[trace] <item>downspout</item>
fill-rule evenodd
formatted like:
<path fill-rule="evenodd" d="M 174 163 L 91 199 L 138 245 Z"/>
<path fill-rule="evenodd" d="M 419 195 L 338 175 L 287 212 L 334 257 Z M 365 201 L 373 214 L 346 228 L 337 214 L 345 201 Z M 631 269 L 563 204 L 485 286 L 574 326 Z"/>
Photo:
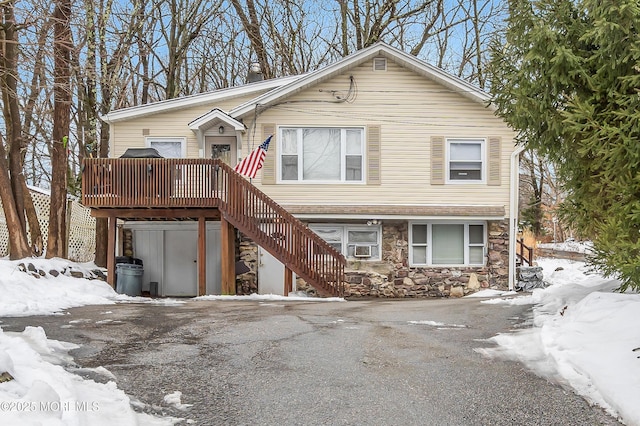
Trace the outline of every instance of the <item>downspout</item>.
<path fill-rule="evenodd" d="M 510 186 L 509 209 L 509 267 L 508 286 L 510 291 L 513 291 L 515 287 L 516 267 L 516 237 L 518 229 L 518 206 L 519 184 L 519 157 L 526 147 L 520 145 L 512 152 L 510 159 Z"/>

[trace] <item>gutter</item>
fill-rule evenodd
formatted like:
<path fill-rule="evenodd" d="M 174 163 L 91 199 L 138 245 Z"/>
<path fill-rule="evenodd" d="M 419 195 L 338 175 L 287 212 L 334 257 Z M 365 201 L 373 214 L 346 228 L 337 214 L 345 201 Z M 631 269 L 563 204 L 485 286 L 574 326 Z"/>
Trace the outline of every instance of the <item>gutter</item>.
<path fill-rule="evenodd" d="M 510 158 L 510 187 L 509 210 L 509 266 L 508 287 L 511 292 L 515 289 L 516 266 L 516 237 L 518 229 L 518 205 L 519 183 L 519 155 L 524 151 L 525 147 L 521 145 L 516 147 Z"/>

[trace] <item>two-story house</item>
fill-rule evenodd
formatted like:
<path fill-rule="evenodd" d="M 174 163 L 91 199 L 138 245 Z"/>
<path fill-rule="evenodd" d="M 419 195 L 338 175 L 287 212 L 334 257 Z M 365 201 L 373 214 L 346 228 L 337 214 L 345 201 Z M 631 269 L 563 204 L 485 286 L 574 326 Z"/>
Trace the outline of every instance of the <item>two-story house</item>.
<path fill-rule="evenodd" d="M 514 287 L 519 146 L 514 145 L 514 133 L 489 105 L 489 95 L 470 84 L 384 43 L 378 43 L 317 71 L 298 76 L 249 83 L 242 86 L 113 111 L 102 118 L 111 126 L 110 159 L 100 165 L 109 168 L 110 185 L 98 185 L 102 179 L 93 167 L 86 168 L 85 202 L 97 215 L 111 218 L 111 240 L 115 239 L 116 218 L 131 238 L 135 256 L 144 260 L 144 285 L 157 281 L 162 296 L 255 292 L 282 294 L 290 290 L 304 290 L 329 253 L 319 254 L 320 247 L 343 254 L 328 256 L 340 264 L 341 295 L 401 297 L 459 296 L 487 287 Z M 138 175 L 148 174 L 145 188 L 180 185 L 182 189 L 151 191 L 155 198 L 146 205 L 126 183 L 138 176 L 113 164 L 128 148 L 156 148 L 167 160 L 150 160 Z M 254 179 L 240 181 L 226 164 L 233 166 L 269 137 L 273 134 L 263 166 Z M 291 217 L 301 222 L 328 244 L 300 242 L 297 232 L 280 225 Z M 275 201 L 285 212 L 274 215 L 254 206 L 264 204 L 263 196 Z M 171 162 L 170 170 L 151 179 L 154 162 Z M 241 261 L 251 272 L 236 277 L 230 268 Z M 130 192 L 128 201 L 114 203 L 116 188 Z M 94 190 L 98 186 L 110 188 L 96 201 Z M 213 205 L 198 201 L 209 196 L 222 200 Z M 295 247 L 285 255 L 278 251 L 284 246 Z M 179 197 L 191 196 L 189 203 L 180 205 Z M 181 208 L 199 209 L 186 214 Z"/>

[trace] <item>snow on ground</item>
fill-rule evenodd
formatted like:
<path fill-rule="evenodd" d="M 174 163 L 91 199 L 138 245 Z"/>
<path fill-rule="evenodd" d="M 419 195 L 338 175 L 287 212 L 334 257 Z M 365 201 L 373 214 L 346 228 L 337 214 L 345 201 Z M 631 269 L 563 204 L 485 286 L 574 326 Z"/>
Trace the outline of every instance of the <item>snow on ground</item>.
<path fill-rule="evenodd" d="M 106 383 L 99 383 L 93 380 L 88 380 L 68 370 L 73 368 L 72 358 L 68 355 L 68 351 L 78 346 L 73 344 L 47 339 L 44 330 L 40 327 L 28 327 L 22 332 L 5 332 L 0 329 L 0 371 L 13 378 L 0 384 L 0 422 L 6 425 L 154 425 L 172 425 L 181 419 L 167 417 L 163 418 L 135 412 L 131 407 L 129 398 L 102 369 L 92 369 L 96 374 L 106 376 Z"/>
<path fill-rule="evenodd" d="M 289 296 L 285 296 L 270 294 L 254 294 L 243 296 L 217 295 L 207 295 L 194 298 L 194 300 L 207 300 L 230 301 L 294 301 L 317 302 L 345 302 L 345 298 L 335 297 L 328 297 L 324 298 L 318 297 L 311 297 L 302 292 L 295 292 L 293 293 L 289 293 Z"/>
<path fill-rule="evenodd" d="M 132 406 L 140 411 L 150 408 L 119 390 L 114 377 L 106 368 L 85 369 L 74 366 L 68 351 L 77 347 L 73 344 L 48 339 L 42 327 L 29 327 L 22 332 L 3 332 L 0 319 L 0 374 L 5 373 L 0 379 L 0 424 L 46 425 L 172 425 L 182 419 L 167 417 L 156 417 L 135 411 Z M 65 309 L 86 305 L 112 305 L 116 303 L 145 303 L 167 305 L 181 305 L 188 301 L 168 298 L 155 299 L 118 294 L 102 280 L 74 277 L 70 274 L 94 277 L 93 271 L 99 269 L 93 264 L 80 264 L 61 259 L 30 258 L 19 261 L 0 259 L 0 316 L 61 315 Z M 230 296 L 206 296 L 194 299 L 201 300 L 296 301 L 345 301 L 341 298 L 313 298 L 296 293 L 289 297 L 270 295 Z M 191 405 L 182 403 L 180 390 L 164 397 L 163 405 L 186 411 Z M 74 373 L 102 377 L 105 383 L 99 383 Z M 106 323 L 112 320 L 106 319 L 95 323 Z"/>
<path fill-rule="evenodd" d="M 477 349 L 481 353 L 491 357 L 505 358 L 520 361 L 543 377 L 571 388 L 590 402 L 600 406 L 627 425 L 640 425 L 640 329 L 637 325 L 640 318 L 640 295 L 635 293 L 621 293 L 614 291 L 621 283 L 590 272 L 584 263 L 559 259 L 539 259 L 538 264 L 543 267 L 544 280 L 551 285 L 544 289 L 536 289 L 530 294 L 518 297 L 484 300 L 480 303 L 507 304 L 533 304 L 533 323 L 531 328 L 521 329 L 512 333 L 498 335 L 490 339 L 498 347 Z"/>
<path fill-rule="evenodd" d="M 506 291 L 491 289 L 483 289 L 465 296 L 465 298 L 489 298 L 501 296 L 515 295 L 519 293 L 512 291 Z"/>
<path fill-rule="evenodd" d="M 584 263 L 557 259 L 539 260 L 549 287 L 526 294 L 486 290 L 476 293 L 478 303 L 507 304 L 533 304 L 532 327 L 498 335 L 490 339 L 498 345 L 494 348 L 482 348 L 477 351 L 491 357 L 500 357 L 520 361 L 544 377 L 570 387 L 590 401 L 603 407 L 627 425 L 640 425 L 640 339 L 640 330 L 637 325 L 640 314 L 640 295 L 615 293 L 619 283 L 589 272 Z M 154 425 L 175 424 L 179 419 L 168 417 L 156 417 L 136 412 L 148 407 L 118 389 L 114 376 L 102 367 L 95 369 L 78 369 L 68 354 L 76 345 L 48 339 L 41 327 L 31 327 L 22 332 L 3 332 L 0 320 L 0 424 L 93 425 Z M 136 298 L 117 294 L 102 281 L 70 277 L 71 271 L 84 273 L 96 269 L 94 265 L 73 263 L 60 259 L 28 259 L 30 263 L 46 273 L 38 278 L 19 270 L 19 263 L 0 259 L 0 316 L 17 316 L 59 314 L 71 307 L 90 304 L 141 303 L 182 304 L 185 300 Z M 236 296 L 202 296 L 195 300 L 300 301 L 345 301 L 340 298 L 316 299 L 297 294 L 290 297 L 268 295 Z M 176 391 L 164 397 L 164 406 L 188 410 L 188 404 L 182 404 L 180 391 Z M 464 326 L 427 321 L 412 321 L 409 325 L 418 326 L 445 327 L 453 330 Z M 103 377 L 102 384 L 73 373 L 89 372 L 88 376 Z M 49 274 L 51 270 L 66 271 L 56 277 Z M 5 373 L 13 380 L 5 381 L 1 373 Z"/>
<path fill-rule="evenodd" d="M 574 252 L 583 253 L 588 253 L 592 251 L 593 245 L 591 241 L 576 241 L 572 239 L 569 239 L 564 242 L 550 243 L 540 243 L 536 244 L 536 247 L 553 249 L 553 250 Z"/>
<path fill-rule="evenodd" d="M 93 369 L 77 368 L 68 352 L 78 345 L 47 339 L 42 327 L 28 327 L 22 332 L 3 332 L 0 320 L 0 374 L 4 373 L 4 377 L 0 377 L 0 425 L 150 425 L 173 425 L 182 419 L 170 417 L 158 417 L 133 410 L 130 398 L 118 388 L 113 375 L 103 367 Z M 91 270 L 98 269 L 93 264 L 79 264 L 60 259 L 49 260 L 34 258 L 22 261 L 0 260 L 0 316 L 23 316 L 61 314 L 63 310 L 73 307 L 94 304 L 110 305 L 119 302 L 138 302 L 143 299 L 117 294 L 105 281 L 71 277 L 71 272 L 91 276 Z M 104 383 L 84 378 L 75 373 L 91 374 L 103 378 Z M 35 267 L 32 272 L 25 268 L 29 263 Z M 171 303 L 170 298 L 163 303 Z"/>
<path fill-rule="evenodd" d="M 60 312 L 71 307 L 93 304 L 111 304 L 115 303 L 116 294 L 110 286 L 103 281 L 95 280 L 77 279 L 67 275 L 52 276 L 48 272 L 53 270 L 60 271 L 64 270 L 68 271 L 87 272 L 89 268 L 59 259 L 46 260 L 36 258 L 25 261 L 16 261 L 0 260 L 0 316 L 18 316 L 47 315 Z M 18 269 L 21 263 L 31 263 L 39 270 L 43 270 L 48 274 L 43 277 L 37 278 Z"/>
<path fill-rule="evenodd" d="M 165 395 L 163 399 L 165 404 L 172 406 L 180 410 L 184 410 L 193 405 L 191 404 L 183 404 L 181 401 L 182 392 L 178 391 L 173 392 L 173 393 Z"/>

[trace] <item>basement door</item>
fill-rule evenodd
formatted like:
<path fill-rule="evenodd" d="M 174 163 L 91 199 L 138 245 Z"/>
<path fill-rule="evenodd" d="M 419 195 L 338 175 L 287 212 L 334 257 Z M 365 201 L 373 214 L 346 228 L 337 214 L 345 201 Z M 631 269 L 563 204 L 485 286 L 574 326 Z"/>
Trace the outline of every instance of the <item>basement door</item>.
<path fill-rule="evenodd" d="M 197 231 L 189 230 L 165 230 L 164 241 L 165 241 L 164 262 L 164 282 L 162 296 L 193 296 L 197 295 L 197 242 L 198 235 Z"/>
<path fill-rule="evenodd" d="M 267 294 L 284 295 L 284 265 L 267 251 L 259 247 L 258 252 L 259 261 L 258 264 L 258 294 Z M 295 284 L 295 273 L 294 278 L 293 291 L 296 291 Z"/>

